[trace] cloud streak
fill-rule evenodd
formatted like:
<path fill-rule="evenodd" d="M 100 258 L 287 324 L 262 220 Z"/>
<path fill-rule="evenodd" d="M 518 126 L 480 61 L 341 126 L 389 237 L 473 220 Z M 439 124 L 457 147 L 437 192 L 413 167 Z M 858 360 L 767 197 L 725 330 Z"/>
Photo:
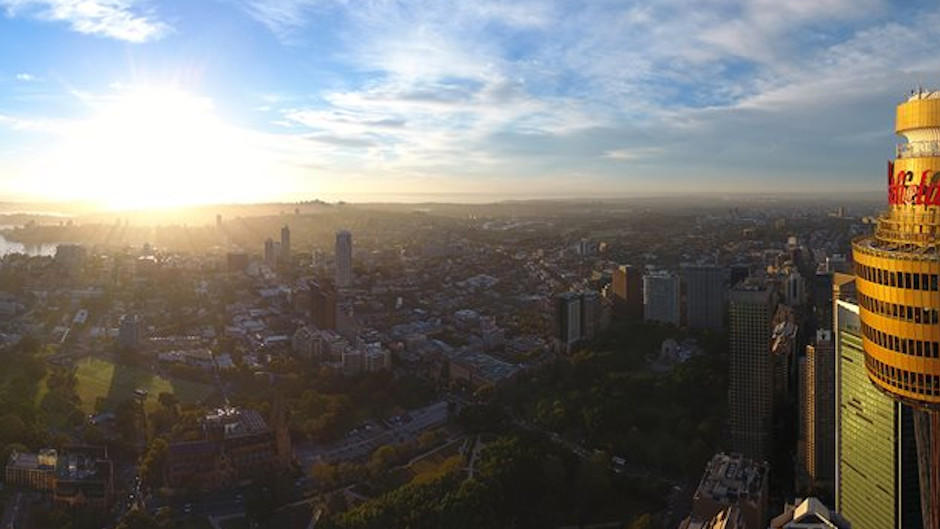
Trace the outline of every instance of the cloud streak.
<path fill-rule="evenodd" d="M 0 0 L 0 5 L 8 17 L 29 17 L 47 21 L 67 23 L 73 31 L 85 34 L 101 36 L 124 41 L 139 43 L 160 39 L 170 31 L 170 26 L 154 18 L 151 13 L 141 6 L 142 2 L 135 0 Z"/>

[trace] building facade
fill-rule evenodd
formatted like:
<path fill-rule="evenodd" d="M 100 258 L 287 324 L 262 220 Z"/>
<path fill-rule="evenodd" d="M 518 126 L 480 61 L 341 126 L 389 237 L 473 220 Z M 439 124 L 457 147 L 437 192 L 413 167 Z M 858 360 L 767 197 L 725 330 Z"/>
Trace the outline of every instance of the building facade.
<path fill-rule="evenodd" d="M 859 307 L 850 301 L 837 299 L 834 307 L 835 321 L 836 379 L 835 508 L 857 529 L 871 529 L 880 528 L 897 529 L 921 526 L 921 519 L 912 412 L 877 389 L 869 380 L 865 365 L 865 357 L 860 330 Z"/>
<path fill-rule="evenodd" d="M 350 232 L 345 230 L 341 230 L 336 233 L 335 248 L 335 281 L 338 288 L 345 288 L 351 286 L 353 281 L 352 258 L 352 236 Z"/>
<path fill-rule="evenodd" d="M 555 339 L 559 352 L 570 352 L 571 347 L 582 339 L 581 326 L 582 317 L 581 312 L 582 308 L 581 295 L 575 292 L 564 292 L 555 296 L 554 301 Z"/>
<path fill-rule="evenodd" d="M 623 265 L 615 269 L 612 275 L 611 289 L 614 313 L 621 318 L 634 320 L 642 318 L 643 312 L 643 289 L 642 272 L 638 269 L 627 265 Z"/>
<path fill-rule="evenodd" d="M 774 317 L 777 305 L 777 296 L 773 285 L 762 282 L 743 281 L 731 290 L 729 300 L 729 400 L 728 416 L 731 449 L 759 461 L 768 459 L 771 452 L 774 399 L 774 364 L 771 349 Z"/>
<path fill-rule="evenodd" d="M 666 271 L 649 272 L 643 276 L 643 321 L 665 323 L 676 325 L 680 325 L 680 288 L 678 276 Z"/>
<path fill-rule="evenodd" d="M 691 328 L 702 329 L 721 330 L 723 326 L 727 288 L 726 273 L 725 269 L 717 266 L 684 266 L 681 271 L 684 290 L 685 324 Z"/>
<path fill-rule="evenodd" d="M 801 403 L 805 448 L 803 465 L 812 488 L 831 491 L 834 476 L 835 432 L 835 349 L 832 330 L 823 329 L 817 331 L 815 341 L 806 347 L 802 382 Z"/>
<path fill-rule="evenodd" d="M 285 265 L 289 262 L 291 254 L 291 246 L 290 229 L 286 225 L 281 228 L 280 237 L 281 237 L 280 244 L 280 259 Z"/>

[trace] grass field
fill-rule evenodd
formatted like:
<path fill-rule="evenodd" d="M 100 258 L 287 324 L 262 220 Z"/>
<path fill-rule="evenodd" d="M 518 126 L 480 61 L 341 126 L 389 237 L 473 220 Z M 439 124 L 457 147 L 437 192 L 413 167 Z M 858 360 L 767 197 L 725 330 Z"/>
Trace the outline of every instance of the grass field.
<path fill-rule="evenodd" d="M 150 412 L 158 407 L 157 396 L 162 392 L 174 393 L 183 402 L 200 401 L 212 393 L 213 387 L 206 384 L 183 380 L 171 380 L 160 377 L 143 368 L 118 364 L 105 360 L 89 357 L 76 362 L 78 385 L 77 391 L 82 403 L 82 410 L 87 413 L 93 413 L 97 399 L 101 397 L 106 400 L 108 410 L 123 401 L 134 396 L 134 389 L 141 388 L 148 392 L 145 404 L 146 411 Z"/>

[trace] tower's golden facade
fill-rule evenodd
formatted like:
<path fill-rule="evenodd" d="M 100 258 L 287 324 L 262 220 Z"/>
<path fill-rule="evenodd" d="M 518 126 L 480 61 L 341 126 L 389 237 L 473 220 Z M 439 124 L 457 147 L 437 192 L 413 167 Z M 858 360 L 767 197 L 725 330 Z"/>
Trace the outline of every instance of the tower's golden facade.
<path fill-rule="evenodd" d="M 885 392 L 919 409 L 940 409 L 940 261 L 937 256 L 940 237 L 940 92 L 918 92 L 897 107 L 897 134 L 906 138 L 908 142 L 898 144 L 896 161 L 889 163 L 888 182 L 889 210 L 879 218 L 874 236 L 857 240 L 853 245 L 861 323 L 867 370 L 872 381 Z"/>

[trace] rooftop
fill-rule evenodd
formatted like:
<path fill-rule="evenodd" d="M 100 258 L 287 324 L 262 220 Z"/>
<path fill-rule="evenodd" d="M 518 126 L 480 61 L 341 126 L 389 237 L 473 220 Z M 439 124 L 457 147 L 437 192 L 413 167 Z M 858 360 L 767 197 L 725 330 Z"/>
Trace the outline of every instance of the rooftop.
<path fill-rule="evenodd" d="M 709 498 L 717 502 L 729 504 L 736 502 L 741 498 L 757 501 L 766 488 L 767 463 L 758 463 L 739 454 L 729 454 L 719 453 L 714 456 L 707 466 L 704 475 L 696 492 L 695 497 Z"/>

